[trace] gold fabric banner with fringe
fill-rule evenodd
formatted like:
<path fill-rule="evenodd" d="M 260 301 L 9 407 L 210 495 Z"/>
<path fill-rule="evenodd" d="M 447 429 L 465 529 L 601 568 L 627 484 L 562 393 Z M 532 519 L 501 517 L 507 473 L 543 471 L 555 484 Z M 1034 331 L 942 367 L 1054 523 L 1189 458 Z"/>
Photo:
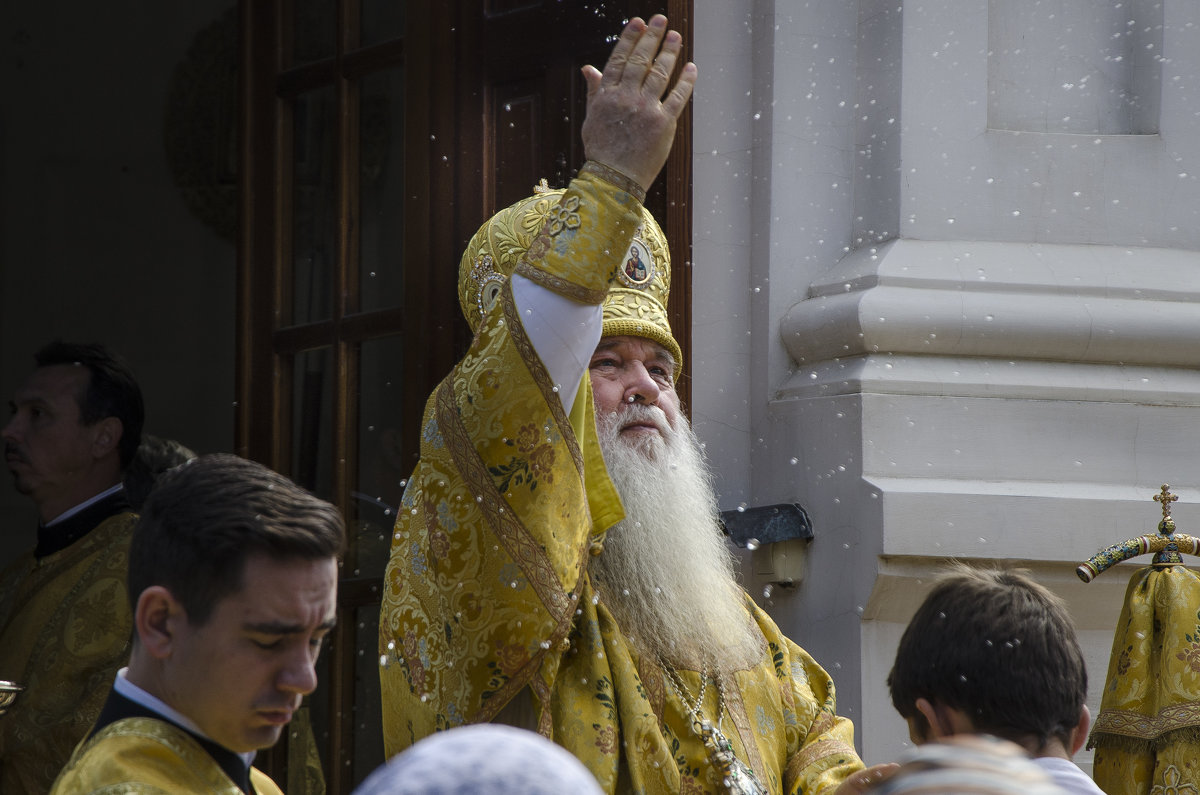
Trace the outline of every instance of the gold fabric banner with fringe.
<path fill-rule="evenodd" d="M 1105 792 L 1126 795 L 1200 792 L 1200 575 L 1181 565 L 1142 568 L 1132 576 L 1116 630 L 1100 711 L 1087 744 L 1095 750 L 1093 778 Z"/>

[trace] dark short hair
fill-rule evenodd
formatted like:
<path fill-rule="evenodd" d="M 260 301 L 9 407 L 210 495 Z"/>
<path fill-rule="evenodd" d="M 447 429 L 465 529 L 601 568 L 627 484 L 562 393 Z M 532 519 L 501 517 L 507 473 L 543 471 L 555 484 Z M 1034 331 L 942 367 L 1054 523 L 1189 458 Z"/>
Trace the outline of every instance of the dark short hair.
<path fill-rule="evenodd" d="M 122 422 L 122 433 L 119 445 L 120 462 L 122 470 L 128 469 L 140 444 L 144 419 L 144 404 L 141 390 L 131 370 L 124 361 L 101 345 L 69 343 L 56 340 L 41 348 L 34 356 L 38 368 L 59 365 L 79 365 L 87 368 L 90 376 L 86 392 L 78 397 L 81 422 L 89 426 L 107 417 L 115 417 Z"/>
<path fill-rule="evenodd" d="M 1052 737 L 1065 741 L 1077 726 L 1087 693 L 1087 672 L 1075 630 L 1062 600 L 1019 570 L 975 569 L 959 564 L 938 580 L 904 632 L 887 682 L 894 706 L 903 717 L 924 722 L 914 703 L 919 697 L 960 710 L 970 718 L 975 729 L 1025 745 L 1032 737 L 1040 748 Z"/>
<path fill-rule="evenodd" d="M 255 462 L 227 454 L 203 455 L 162 474 L 145 502 L 131 542 L 128 581 L 129 597 L 135 609 L 140 594 L 151 585 L 163 585 L 183 606 L 192 625 L 204 625 L 220 600 L 241 590 L 246 559 L 261 554 L 275 560 L 321 560 L 340 556 L 346 539 L 343 519 L 336 507 L 308 493 L 283 476 Z"/>

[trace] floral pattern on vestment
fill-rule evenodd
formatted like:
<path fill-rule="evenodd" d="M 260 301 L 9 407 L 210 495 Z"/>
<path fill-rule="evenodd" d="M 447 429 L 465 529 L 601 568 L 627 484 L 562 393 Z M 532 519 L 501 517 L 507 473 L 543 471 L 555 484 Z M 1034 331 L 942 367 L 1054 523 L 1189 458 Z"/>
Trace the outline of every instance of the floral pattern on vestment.
<path fill-rule="evenodd" d="M 21 557 L 0 576 L 5 591 L 0 596 L 0 678 L 18 681 L 26 689 L 0 721 L 0 792 L 45 792 L 99 714 L 117 670 L 127 663 L 133 622 L 125 585 L 128 563 L 128 547 L 137 516 L 129 511 L 107 518 L 77 542 L 34 563 L 32 554 Z"/>

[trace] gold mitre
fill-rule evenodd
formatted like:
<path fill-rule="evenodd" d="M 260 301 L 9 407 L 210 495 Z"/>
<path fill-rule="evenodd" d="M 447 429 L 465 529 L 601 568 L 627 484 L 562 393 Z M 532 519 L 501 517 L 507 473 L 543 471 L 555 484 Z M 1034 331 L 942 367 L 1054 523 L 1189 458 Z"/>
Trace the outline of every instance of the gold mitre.
<path fill-rule="evenodd" d="M 677 376 L 683 365 L 681 350 L 670 329 L 666 309 L 670 286 L 670 257 L 665 235 L 651 213 L 643 207 L 643 222 L 637 229 L 629 246 L 615 265 L 618 284 L 611 288 L 603 304 L 603 336 L 625 335 L 648 338 L 665 347 L 675 359 Z M 460 261 L 458 288 L 461 308 L 474 333 L 498 298 L 502 285 L 515 268 L 522 254 L 528 249 L 559 202 L 564 190 L 547 188 L 544 179 L 533 195 L 519 201 L 495 214 L 472 237 Z"/>

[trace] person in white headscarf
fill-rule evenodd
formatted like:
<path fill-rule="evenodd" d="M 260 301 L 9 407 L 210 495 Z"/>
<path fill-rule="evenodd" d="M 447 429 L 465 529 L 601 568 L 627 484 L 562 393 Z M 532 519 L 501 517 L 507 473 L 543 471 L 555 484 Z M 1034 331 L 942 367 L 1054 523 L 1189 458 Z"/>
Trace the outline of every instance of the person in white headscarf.
<path fill-rule="evenodd" d="M 520 793 L 524 795 L 599 795 L 603 791 L 584 765 L 566 750 L 533 732 L 497 724 L 481 724 L 461 727 L 429 736 L 377 769 L 354 791 L 354 795 L 486 795 L 490 793 Z"/>

